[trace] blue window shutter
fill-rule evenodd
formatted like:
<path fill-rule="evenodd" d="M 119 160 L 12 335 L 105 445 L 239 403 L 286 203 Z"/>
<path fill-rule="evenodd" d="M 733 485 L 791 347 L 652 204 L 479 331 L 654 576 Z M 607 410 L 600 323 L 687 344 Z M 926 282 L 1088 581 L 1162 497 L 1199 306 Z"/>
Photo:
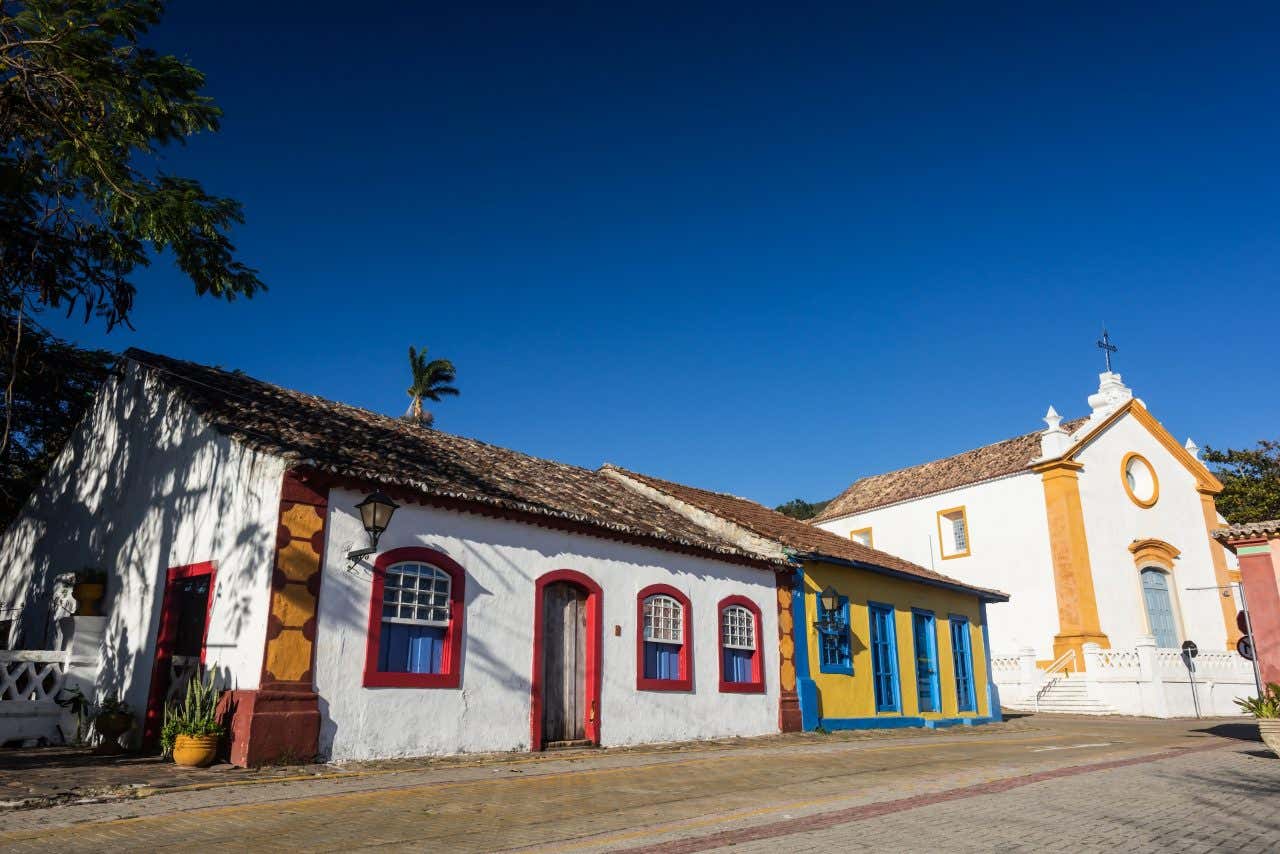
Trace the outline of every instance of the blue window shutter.
<path fill-rule="evenodd" d="M 1165 574 L 1156 570 L 1146 569 L 1141 572 L 1144 599 L 1152 634 L 1156 637 L 1157 645 L 1162 648 L 1175 648 L 1179 646 L 1178 635 L 1174 618 L 1171 599 Z"/>
<path fill-rule="evenodd" d="M 968 620 L 952 617 L 950 621 L 953 653 L 953 663 L 956 685 L 958 711 L 974 711 L 976 707 L 975 702 L 972 666 L 972 659 Z"/>
<path fill-rule="evenodd" d="M 873 679 L 876 712 L 898 711 L 897 656 L 895 630 L 892 609 L 882 605 L 870 605 L 869 609 L 870 613 L 870 640 L 872 655 Z"/>

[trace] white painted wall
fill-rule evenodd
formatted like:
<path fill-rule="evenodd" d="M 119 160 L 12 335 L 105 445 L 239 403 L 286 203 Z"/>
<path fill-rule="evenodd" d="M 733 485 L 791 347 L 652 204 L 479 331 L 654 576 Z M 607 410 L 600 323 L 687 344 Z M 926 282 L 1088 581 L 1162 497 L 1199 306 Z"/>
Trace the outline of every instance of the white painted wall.
<path fill-rule="evenodd" d="M 601 735 L 605 746 L 777 732 L 779 710 L 776 603 L 773 574 L 758 569 L 479 516 L 414 505 L 402 506 L 378 545 L 381 551 L 408 546 L 428 546 L 445 552 L 467 571 L 461 689 L 363 688 L 371 584 L 368 567 L 348 573 L 344 554 L 367 541 L 353 508 L 363 495 L 336 489 L 331 493 L 324 573 L 318 611 L 315 676 L 322 711 L 321 753 L 336 760 L 529 748 L 535 579 L 552 570 L 572 569 L 590 576 L 603 588 Z M 695 688 L 691 693 L 636 691 L 636 593 L 653 583 L 669 583 L 686 593 L 692 602 Z M 751 596 L 764 615 L 760 633 L 767 693 L 756 695 L 719 693 L 717 602 L 733 593 Z"/>
<path fill-rule="evenodd" d="M 1215 585 L 1211 548 L 1193 475 L 1139 422 L 1128 414 L 1097 437 L 1076 456 L 1083 465 L 1079 485 L 1101 626 L 1113 647 L 1128 648 L 1149 631 L 1138 572 L 1128 546 L 1137 539 L 1156 538 L 1171 543 L 1183 553 L 1174 569 L 1171 588 L 1183 633 L 1205 650 L 1224 650 L 1227 640 L 1218 595 L 1211 591 L 1191 592 L 1185 588 Z M 969 583 L 1003 590 L 1011 594 L 1010 604 L 989 610 L 991 642 L 994 654 L 1010 654 L 1031 646 L 1041 660 L 1053 658 L 1052 641 L 1059 624 L 1041 476 L 1028 472 L 822 523 L 821 527 L 843 536 L 870 525 L 876 547 Z M 1121 476 L 1121 461 L 1130 450 L 1142 454 L 1153 466 L 1160 484 L 1159 502 L 1148 510 L 1128 499 Z M 938 544 L 937 511 L 960 505 L 967 507 L 971 547 L 970 557 L 942 560 Z"/>
<path fill-rule="evenodd" d="M 214 604 L 208 634 L 207 662 L 225 676 L 227 687 L 256 688 L 261 665 L 283 462 L 245 449 L 203 424 L 191 409 L 131 364 L 122 375 L 109 380 L 46 478 L 9 529 L 0 536 L 0 602 L 23 606 L 23 647 L 44 649 L 54 642 L 55 631 L 48 618 L 53 576 L 90 566 L 107 570 L 106 621 L 98 683 L 99 694 L 116 692 L 141 715 L 146 704 L 166 568 L 212 560 L 218 563 Z"/>
<path fill-rule="evenodd" d="M 1052 658 L 1052 638 L 1059 628 L 1042 483 L 1038 475 L 1028 472 L 822 523 L 821 527 L 843 537 L 860 528 L 871 527 L 874 547 L 973 585 L 998 589 L 1011 594 L 1010 603 L 988 609 L 990 640 L 993 653 L 1015 652 L 1025 646 L 1035 647 L 1040 658 Z M 970 556 L 944 559 L 939 546 L 937 512 L 964 505 L 969 529 Z M 944 520 L 942 536 L 952 536 Z"/>
<path fill-rule="evenodd" d="M 1149 634 L 1139 575 L 1128 546 L 1136 540 L 1155 538 L 1169 542 L 1182 553 L 1174 566 L 1170 589 L 1183 640 L 1191 638 L 1205 651 L 1225 650 L 1227 639 L 1218 592 L 1212 591 L 1189 592 L 1186 588 L 1216 585 L 1210 543 L 1193 475 L 1132 415 L 1126 415 L 1091 442 L 1076 458 L 1084 465 L 1079 481 L 1101 627 L 1115 648 L 1133 647 L 1137 637 Z M 1159 482 L 1159 500 L 1147 510 L 1130 501 L 1124 489 L 1120 463 L 1128 452 L 1138 452 L 1152 464 Z"/>

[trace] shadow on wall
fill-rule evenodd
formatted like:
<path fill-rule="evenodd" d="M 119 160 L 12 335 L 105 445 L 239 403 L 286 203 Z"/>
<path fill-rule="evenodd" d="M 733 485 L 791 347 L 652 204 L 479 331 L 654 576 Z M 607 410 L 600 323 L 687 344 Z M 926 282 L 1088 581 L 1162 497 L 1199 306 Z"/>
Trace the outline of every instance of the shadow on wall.
<path fill-rule="evenodd" d="M 26 648 L 47 648 L 54 642 L 55 626 L 50 610 L 56 575 L 90 566 L 103 568 L 109 576 L 102 610 L 108 617 L 97 684 L 99 695 L 116 694 L 141 712 L 146 704 L 165 576 L 169 567 L 214 560 L 218 561 L 216 625 L 209 627 L 209 637 L 228 638 L 231 646 L 247 629 L 254 599 L 269 576 L 281 462 L 251 452 L 205 426 L 187 406 L 133 366 L 127 366 L 108 383 L 39 488 L 0 540 L 0 600 L 24 603 L 20 642 Z"/>

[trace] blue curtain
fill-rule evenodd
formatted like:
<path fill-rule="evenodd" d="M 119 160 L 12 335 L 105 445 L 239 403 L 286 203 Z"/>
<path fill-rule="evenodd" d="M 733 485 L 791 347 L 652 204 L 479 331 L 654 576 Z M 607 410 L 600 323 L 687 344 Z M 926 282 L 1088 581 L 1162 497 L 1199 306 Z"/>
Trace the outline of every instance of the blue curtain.
<path fill-rule="evenodd" d="M 378 668 L 382 672 L 401 672 L 431 674 L 441 674 L 443 648 L 446 628 L 440 627 L 384 622 L 381 627 Z"/>
<path fill-rule="evenodd" d="M 724 667 L 725 681 L 733 683 L 751 683 L 754 677 L 752 664 L 755 651 L 735 648 L 727 648 L 723 650 L 724 656 Z"/>

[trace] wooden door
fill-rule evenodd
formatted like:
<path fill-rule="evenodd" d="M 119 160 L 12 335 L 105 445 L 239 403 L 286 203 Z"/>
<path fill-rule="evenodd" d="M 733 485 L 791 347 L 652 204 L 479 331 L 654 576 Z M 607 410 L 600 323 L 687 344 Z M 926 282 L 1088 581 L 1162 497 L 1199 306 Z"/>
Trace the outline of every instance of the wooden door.
<path fill-rule="evenodd" d="M 578 586 L 565 582 L 556 582 L 546 587 L 543 600 L 543 643 L 542 684 L 543 688 L 542 731 L 544 744 L 584 740 L 587 713 L 586 658 L 586 639 L 587 593 Z"/>

